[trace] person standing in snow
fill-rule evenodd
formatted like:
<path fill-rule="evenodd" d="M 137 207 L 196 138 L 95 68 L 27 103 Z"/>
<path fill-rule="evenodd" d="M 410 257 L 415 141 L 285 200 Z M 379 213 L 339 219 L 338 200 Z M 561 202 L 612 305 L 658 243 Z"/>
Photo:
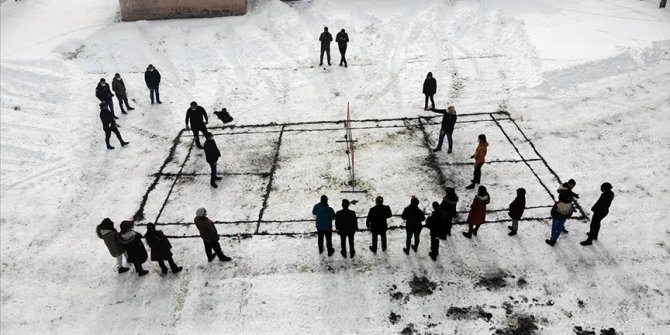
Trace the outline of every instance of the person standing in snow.
<path fill-rule="evenodd" d="M 381 238 L 381 243 L 382 251 L 386 252 L 387 242 L 386 233 L 388 228 L 387 225 L 387 219 L 392 217 L 392 212 L 389 206 L 383 204 L 384 198 L 378 195 L 375 200 L 375 205 L 369 211 L 366 221 L 366 226 L 370 231 L 372 235 L 372 244 L 369 248 L 373 253 L 377 253 L 377 240 L 379 235 Z"/>
<path fill-rule="evenodd" d="M 612 191 L 612 186 L 608 181 L 602 184 L 600 189 L 602 193 L 597 202 L 593 205 L 592 210 L 593 214 L 590 225 L 590 230 L 587 234 L 588 238 L 580 243 L 581 245 L 585 246 L 592 245 L 592 240 L 597 240 L 600 228 L 601 222 L 609 213 L 609 208 L 612 202 L 614 197 L 614 193 Z"/>
<path fill-rule="evenodd" d="M 659 9 L 664 8 L 666 7 L 667 1 L 668 0 L 661 0 L 659 5 Z"/>
<path fill-rule="evenodd" d="M 443 114 L 439 138 L 437 146 L 432 152 L 437 152 L 441 151 L 445 135 L 446 135 L 448 142 L 448 154 L 452 153 L 453 143 L 452 136 L 457 118 L 456 112 L 454 106 L 449 106 L 446 110 L 442 109 L 431 109 L 431 111 L 438 113 Z"/>
<path fill-rule="evenodd" d="M 347 48 L 347 44 L 349 41 L 348 35 L 345 31 L 345 29 L 342 29 L 336 36 L 336 41 L 338 44 L 339 51 L 341 55 L 341 59 L 339 65 L 340 66 L 344 65 L 345 69 L 347 66 L 346 56 L 345 58 Z"/>
<path fill-rule="evenodd" d="M 140 233 L 134 231 L 134 221 L 121 221 L 120 227 L 119 242 L 126 247 L 127 259 L 129 263 L 133 263 L 138 276 L 145 276 L 149 271 L 143 269 L 142 264 L 147 261 L 148 256 L 145 247 L 141 240 L 142 236 Z"/>
<path fill-rule="evenodd" d="M 222 252 L 219 242 L 220 237 L 214 223 L 206 216 L 207 212 L 205 208 L 200 208 L 196 210 L 196 217 L 194 218 L 194 222 L 198 230 L 203 241 L 206 255 L 209 263 L 216 257 L 218 257 L 220 261 L 224 262 L 232 260 Z M 213 249 L 214 253 L 211 253 Z"/>
<path fill-rule="evenodd" d="M 486 214 L 486 205 L 490 203 L 490 197 L 485 186 L 479 186 L 477 195 L 475 197 L 470 207 L 470 210 L 467 218 L 468 228 L 468 232 L 463 232 L 463 235 L 468 238 L 472 238 L 472 235 L 477 236 L 478 231 L 481 225 L 485 222 Z"/>
<path fill-rule="evenodd" d="M 114 78 L 112 81 L 112 89 L 116 95 L 118 101 L 120 106 L 121 112 L 126 115 L 128 113 L 124 109 L 123 105 L 125 102 L 126 108 L 130 111 L 135 109 L 129 106 L 125 85 L 119 73 L 116 73 Z"/>
<path fill-rule="evenodd" d="M 346 259 L 346 244 L 347 238 L 349 243 L 350 258 L 353 258 L 355 254 L 354 241 L 354 235 L 358 228 L 356 213 L 349 209 L 350 203 L 348 199 L 342 199 L 342 209 L 336 213 L 335 222 L 336 228 L 341 240 L 341 255 Z"/>
<path fill-rule="evenodd" d="M 433 212 L 426 220 L 426 226 L 430 231 L 430 242 L 431 240 L 429 256 L 434 262 L 439 254 L 439 239 L 445 234 L 444 229 L 444 221 L 446 221 L 446 214 L 437 201 L 432 203 Z"/>
<path fill-rule="evenodd" d="M 487 152 L 488 143 L 484 134 L 480 134 L 478 137 L 478 145 L 474 154 L 470 158 L 475 159 L 474 176 L 472 181 L 470 185 L 466 186 L 466 189 L 474 189 L 475 185 L 480 183 L 481 175 L 481 167 L 484 165 Z"/>
<path fill-rule="evenodd" d="M 313 206 L 312 214 L 315 216 L 315 220 L 318 238 L 318 246 L 320 255 L 324 251 L 323 242 L 325 236 L 329 258 L 335 251 L 332 245 L 332 221 L 337 217 L 332 207 L 328 206 L 328 197 L 325 195 L 321 195 L 320 202 Z"/>
<path fill-rule="evenodd" d="M 195 141 L 197 147 L 203 149 L 202 145 L 200 144 L 199 133 L 201 131 L 204 135 L 207 131 L 206 124 L 208 123 L 208 119 L 207 114 L 204 108 L 193 101 L 190 105 L 190 109 L 187 109 L 185 119 L 186 129 L 189 129 L 189 121 L 190 119 L 191 128 Z"/>
<path fill-rule="evenodd" d="M 159 230 L 155 230 L 155 225 L 152 223 L 147 223 L 147 231 L 144 237 L 151 250 L 151 260 L 158 262 L 163 274 L 167 274 L 168 270 L 164 262 L 168 262 L 173 273 L 175 274 L 182 271 L 183 267 L 177 265 L 173 259 L 171 249 L 172 248 L 171 244 L 163 232 Z"/>
<path fill-rule="evenodd" d="M 162 104 L 161 100 L 160 102 L 159 85 L 161 80 L 161 76 L 157 69 L 151 64 L 149 64 L 145 73 L 145 82 L 150 92 L 151 105 L 154 104 L 154 93 L 155 95 L 156 101 L 158 104 Z"/>
<path fill-rule="evenodd" d="M 517 195 L 515 199 L 509 204 L 509 210 L 508 214 L 512 221 L 512 225 L 508 227 L 509 231 L 508 236 L 513 236 L 517 234 L 518 226 L 518 222 L 521 218 L 525 209 L 526 202 L 525 198 L 526 190 L 523 188 L 518 188 L 516 191 Z"/>
<path fill-rule="evenodd" d="M 424 110 L 428 110 L 428 104 L 429 98 L 431 103 L 432 109 L 435 109 L 434 96 L 437 86 L 435 78 L 433 78 L 432 72 L 428 72 L 423 84 L 423 93 L 425 96 L 425 103 Z"/>
<path fill-rule="evenodd" d="M 550 239 L 544 241 L 548 244 L 553 247 L 561 233 L 564 229 L 564 225 L 567 219 L 572 216 L 573 206 L 571 202 L 565 202 L 559 199 L 552 208 L 551 211 L 552 222 L 551 235 Z"/>
<path fill-rule="evenodd" d="M 328 32 L 328 28 L 324 26 L 324 31 L 320 34 L 319 40 L 321 43 L 320 60 L 320 64 L 318 65 L 322 66 L 323 64 L 323 56 L 325 52 L 327 56 L 327 61 L 329 66 L 331 65 L 330 58 L 330 44 L 333 40 L 332 35 Z"/>
<path fill-rule="evenodd" d="M 402 219 L 406 221 L 406 247 L 402 249 L 405 254 L 409 255 L 409 251 L 410 247 L 416 252 L 420 241 L 420 235 L 422 228 L 422 223 L 425 219 L 425 216 L 423 212 L 419 207 L 419 199 L 414 196 L 411 197 L 410 205 L 406 207 L 401 215 Z M 411 245 L 412 236 L 414 236 L 414 245 Z"/>
<path fill-rule="evenodd" d="M 451 230 L 453 225 L 453 221 L 457 214 L 456 206 L 459 200 L 454 188 L 450 187 L 446 187 L 446 194 L 442 201 L 440 205 L 445 214 L 445 221 L 444 234 L 440 237 L 446 240 L 446 236 L 451 236 Z"/>
<path fill-rule="evenodd" d="M 96 228 L 96 233 L 99 238 L 103 240 L 111 255 L 116 258 L 117 262 L 117 270 L 119 274 L 129 271 L 129 268 L 123 266 L 123 255 L 125 255 L 127 260 L 128 257 L 123 246 L 119 241 L 118 233 L 116 229 L 114 228 L 114 224 L 109 218 L 105 218 Z"/>
<path fill-rule="evenodd" d="M 219 187 L 215 182 L 222 179 L 222 177 L 217 176 L 217 162 L 221 154 L 215 142 L 211 133 L 205 132 L 204 134 L 206 139 L 204 145 L 204 150 L 207 162 L 210 166 L 211 172 L 210 184 L 215 188 Z"/>
<path fill-rule="evenodd" d="M 101 120 L 105 134 L 105 140 L 107 149 L 116 149 L 112 146 L 111 146 L 109 141 L 112 132 L 115 134 L 122 146 L 128 145 L 130 143 L 124 141 L 121 136 L 119 130 L 112 112 L 108 109 L 108 105 L 105 103 L 100 103 L 100 112 L 99 116 Z"/>
<path fill-rule="evenodd" d="M 95 92 L 96 96 L 100 101 L 101 103 L 105 103 L 111 111 L 112 115 L 114 119 L 118 119 L 118 117 L 114 115 L 114 110 L 112 97 L 115 96 L 111 92 L 109 85 L 107 85 L 105 78 L 101 78 L 96 88 Z"/>

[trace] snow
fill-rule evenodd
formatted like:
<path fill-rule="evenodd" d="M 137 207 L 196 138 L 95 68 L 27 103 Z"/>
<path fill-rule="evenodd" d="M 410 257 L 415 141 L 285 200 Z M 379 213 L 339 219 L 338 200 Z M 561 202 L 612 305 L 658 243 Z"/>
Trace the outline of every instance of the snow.
<path fill-rule="evenodd" d="M 670 195 L 670 14 L 654 1 L 532 1 L 305 1 L 293 7 L 276 0 L 251 0 L 245 16 L 209 19 L 120 22 L 119 5 L 115 1 L 27 0 L 0 4 L 0 182 L 0 331 L 4 334 L 47 333 L 356 333 L 515 334 L 525 329 L 540 334 L 566 334 L 613 329 L 619 334 L 670 334 L 670 264 L 666 212 Z M 397 215 L 415 193 L 426 209 L 444 193 L 430 156 L 460 196 L 459 211 L 466 211 L 475 193 L 464 189 L 473 171 L 469 163 L 479 132 L 489 136 L 489 161 L 530 160 L 526 162 L 492 162 L 483 167 L 483 182 L 491 193 L 489 220 L 501 220 L 517 186 L 527 188 L 528 217 L 547 218 L 552 199 L 540 182 L 553 192 L 558 183 L 548 166 L 563 180 L 576 178 L 579 201 L 586 214 L 600 194 L 599 185 L 607 180 L 614 185 L 615 199 L 597 242 L 589 248 L 578 245 L 588 228 L 587 220 L 569 220 L 555 248 L 546 246 L 550 220 L 523 221 L 517 237 L 507 237 L 506 222 L 487 223 L 472 241 L 459 235 L 466 227 L 457 224 L 435 263 L 428 257 L 429 235 L 424 230 L 418 252 L 405 256 L 403 229 L 390 231 L 387 253 L 371 254 L 367 231 L 356 234 L 356 258 L 318 255 L 310 209 L 324 193 L 337 210 L 343 196 L 360 201 L 351 207 L 362 217 L 381 193 Z M 144 263 L 150 274 L 140 278 L 133 271 L 120 275 L 94 228 L 105 216 L 117 223 L 133 217 L 146 193 L 147 201 L 137 231 L 157 218 L 161 228 L 171 237 L 176 261 L 186 269 L 178 275 L 162 275 L 156 263 Z M 177 140 L 189 102 L 194 100 L 208 110 L 210 127 L 222 125 L 211 112 L 227 106 L 237 127 L 212 129 L 223 155 L 218 167 L 224 174 L 218 190 L 210 188 L 203 153 L 191 147 L 189 131 Z M 120 116 L 121 132 L 129 147 L 105 150 L 93 89 L 100 77 L 110 79 L 117 71 L 124 79 L 134 111 Z M 453 154 L 430 155 L 424 139 L 436 144 L 439 119 L 418 119 L 438 116 L 422 110 L 421 83 L 430 70 L 438 80 L 437 108 L 453 104 L 459 113 Z M 232 263 L 207 263 L 192 219 L 198 206 L 207 208 L 219 231 L 224 252 L 233 258 Z M 379 119 L 373 122 L 355 122 L 357 173 L 366 194 L 343 194 L 347 179 L 342 123 L 349 102 L 354 120 Z M 333 67 L 318 68 L 318 35 L 326 24 L 334 35 L 343 27 L 349 33 L 348 69 L 340 68 L 336 45 L 331 48 Z M 150 62 L 162 73 L 161 105 L 150 105 L 142 74 Z M 181 172 L 194 176 L 160 176 L 154 189 L 156 174 Z M 160 171 L 174 144 L 174 156 Z M 546 166 L 520 132 L 531 140 Z M 281 133 L 277 167 L 272 168 Z M 391 226 L 402 226 L 400 218 L 392 218 Z M 495 112 L 508 110 L 510 119 Z M 339 237 L 332 238 L 339 252 Z"/>

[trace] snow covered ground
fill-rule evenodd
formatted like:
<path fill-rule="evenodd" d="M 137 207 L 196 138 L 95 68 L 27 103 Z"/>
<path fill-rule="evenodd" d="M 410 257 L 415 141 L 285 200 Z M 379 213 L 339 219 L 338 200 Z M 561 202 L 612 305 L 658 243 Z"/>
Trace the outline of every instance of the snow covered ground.
<path fill-rule="evenodd" d="M 658 2 L 629 0 L 451 1 L 311 0 L 294 7 L 275 0 L 250 0 L 246 16 L 210 19 L 120 22 L 118 2 L 99 0 L 28 0 L 1 2 L 0 133 L 1 194 L 0 251 L 0 331 L 4 334 L 51 333 L 197 333 L 670 334 L 670 230 L 666 217 L 670 196 L 670 12 L 658 9 Z M 603 181 L 612 182 L 616 197 L 595 246 L 580 247 L 589 221 L 571 219 L 554 249 L 546 246 L 550 220 L 522 221 L 518 237 L 507 237 L 507 222 L 486 224 L 472 241 L 459 236 L 464 226 L 458 225 L 435 263 L 428 256 L 428 233 L 424 230 L 418 253 L 403 254 L 404 230 L 390 231 L 388 252 L 374 255 L 366 249 L 371 237 L 365 232 L 358 233 L 356 259 L 319 256 L 312 231 L 311 208 L 324 193 L 337 210 L 347 178 L 341 126 L 349 102 L 355 119 L 409 119 L 356 123 L 358 174 L 368 194 L 347 194 L 359 216 L 364 216 L 378 194 L 383 195 L 397 215 L 415 193 L 424 208 L 442 196 L 443 186 L 457 186 L 460 211 L 466 211 L 475 193 L 464 189 L 473 168 L 468 163 L 480 132 L 490 137 L 489 160 L 510 161 L 484 165 L 483 181 L 492 194 L 491 211 L 507 208 L 516 187 L 527 187 L 528 206 L 548 206 L 552 200 L 540 181 L 553 191 L 559 183 L 520 134 L 524 133 L 561 180 L 576 178 L 580 204 L 589 215 Z M 142 207 L 145 222 L 167 223 L 160 228 L 173 237 L 175 259 L 186 271 L 164 277 L 155 263 L 146 263 L 150 275 L 116 274 L 113 260 L 93 229 L 106 216 L 117 222 L 132 218 Z M 211 127 L 222 125 L 210 112 L 226 106 L 235 118 L 236 128 L 213 129 L 224 157 L 219 166 L 225 174 L 219 190 L 208 187 L 203 153 L 192 149 L 188 132 L 173 142 L 183 127 L 184 112 L 193 99 L 209 111 Z M 93 90 L 100 77 L 110 79 L 117 71 L 124 77 L 134 109 L 118 121 L 129 146 L 106 151 Z M 425 118 L 437 115 L 423 110 L 422 81 L 430 70 L 438 80 L 437 107 L 453 104 L 461 116 L 456 128 L 454 153 L 432 155 L 427 147 L 436 143 L 438 127 Z M 196 228 L 188 224 L 199 206 L 206 207 L 222 235 L 222 247 L 234 262 L 207 263 Z M 349 34 L 348 69 L 340 68 L 337 47 L 332 46 L 333 66 L 322 70 L 318 65 L 318 35 L 326 24 L 334 34 L 344 27 Z M 162 73 L 162 105 L 150 105 L 142 74 L 150 62 Z M 334 129 L 315 131 L 282 123 L 324 122 L 308 127 Z M 185 177 L 162 176 L 149 193 L 158 173 L 177 173 L 183 164 Z M 527 216 L 548 217 L 548 208 L 529 209 Z M 266 128 L 240 127 L 274 122 L 280 125 Z M 491 212 L 490 220 L 504 219 L 504 212 Z M 175 156 L 160 171 L 174 144 Z M 489 115 L 502 118 L 499 128 Z M 403 225 L 398 217 L 390 225 Z"/>

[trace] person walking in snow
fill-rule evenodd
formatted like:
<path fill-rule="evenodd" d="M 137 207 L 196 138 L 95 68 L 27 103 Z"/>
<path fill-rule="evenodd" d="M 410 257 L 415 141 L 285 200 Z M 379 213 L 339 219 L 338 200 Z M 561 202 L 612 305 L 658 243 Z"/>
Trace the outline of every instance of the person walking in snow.
<path fill-rule="evenodd" d="M 585 246 L 592 245 L 592 241 L 598 240 L 598 236 L 600 228 L 601 222 L 609 213 L 609 209 L 614 197 L 614 194 L 612 190 L 612 185 L 608 182 L 606 182 L 601 185 L 600 189 L 602 193 L 597 201 L 593 206 L 591 210 L 592 210 L 593 214 L 590 225 L 590 230 L 587 234 L 588 238 L 580 243 L 581 245 Z"/>
<path fill-rule="evenodd" d="M 480 183 L 481 175 L 481 169 L 485 162 L 485 159 L 487 152 L 488 143 L 484 134 L 480 134 L 478 137 L 478 145 L 474 154 L 469 158 L 475 159 L 474 175 L 472 181 L 470 185 L 466 186 L 466 189 L 474 189 L 475 185 Z"/>
<path fill-rule="evenodd" d="M 508 215 L 512 221 L 512 225 L 508 226 L 509 231 L 508 236 L 513 236 L 517 234 L 518 226 L 518 222 L 521 218 L 524 212 L 526 204 L 525 196 L 526 192 L 525 188 L 518 188 L 516 191 L 517 196 L 509 205 L 509 210 Z"/>
<path fill-rule="evenodd" d="M 144 237 L 151 250 L 151 260 L 158 262 L 163 274 L 167 274 L 168 270 L 164 262 L 168 262 L 173 273 L 175 274 L 182 271 L 183 267 L 179 266 L 174 262 L 171 251 L 172 247 L 169 241 L 162 231 L 158 230 L 155 230 L 155 225 L 152 223 L 147 223 L 147 231 Z"/>
<path fill-rule="evenodd" d="M 431 111 L 438 113 L 443 114 L 439 138 L 437 146 L 432 152 L 437 152 L 441 151 L 445 135 L 446 135 L 448 142 L 448 154 L 452 153 L 453 143 L 452 136 L 457 118 L 456 111 L 453 106 L 449 106 L 446 110 L 442 109 L 431 109 Z"/>
<path fill-rule="evenodd" d="M 344 65 L 345 69 L 347 67 L 346 52 L 347 48 L 347 44 L 349 41 L 348 35 L 345 31 L 345 29 L 342 29 L 336 36 L 336 41 L 338 44 L 339 51 L 341 55 L 341 59 L 339 65 L 340 66 Z"/>
<path fill-rule="evenodd" d="M 205 208 L 200 208 L 196 210 L 196 217 L 194 218 L 194 222 L 198 230 L 203 241 L 206 255 L 209 263 L 215 258 L 218 257 L 220 261 L 224 262 L 232 260 L 222 252 L 219 242 L 220 237 L 214 223 L 206 216 L 207 212 Z"/>
<path fill-rule="evenodd" d="M 486 205 L 490 203 L 490 197 L 485 186 L 479 186 L 477 195 L 475 197 L 470 207 L 470 210 L 467 218 L 468 228 L 468 232 L 463 232 L 463 235 L 468 238 L 472 238 L 472 235 L 477 236 L 478 231 L 481 225 L 485 222 L 486 214 Z"/>
<path fill-rule="evenodd" d="M 333 40 L 332 35 L 328 32 L 328 28 L 324 26 L 324 31 L 320 34 L 319 40 L 321 43 L 320 60 L 320 64 L 318 65 L 322 66 L 323 64 L 323 56 L 325 52 L 327 56 L 327 61 L 329 66 L 331 65 L 330 58 L 330 44 Z"/>
<path fill-rule="evenodd" d="M 428 110 L 428 102 L 430 98 L 430 100 L 432 109 L 435 109 L 434 96 L 437 86 L 435 77 L 433 78 L 432 72 L 428 72 L 423 84 L 423 93 L 425 96 L 425 103 L 424 110 Z"/>
<path fill-rule="evenodd" d="M 422 228 L 422 222 L 425 221 L 425 216 L 423 212 L 419 207 L 419 199 L 414 196 L 411 197 L 410 205 L 405 208 L 401 216 L 406 223 L 405 230 L 406 228 L 406 247 L 402 249 L 405 254 L 409 255 L 410 246 L 416 253 L 420 240 L 420 235 Z M 414 238 L 414 245 L 411 245 L 412 235 Z"/>
<path fill-rule="evenodd" d="M 659 5 L 659 9 L 664 8 L 666 7 L 667 1 L 668 0 L 661 0 Z"/>
<path fill-rule="evenodd" d="M 459 200 L 454 188 L 450 187 L 446 187 L 446 194 L 442 201 L 440 205 L 445 214 L 445 221 L 444 234 L 440 237 L 446 240 L 446 236 L 451 236 L 451 230 L 453 225 L 453 221 L 457 214 L 457 204 Z"/>
<path fill-rule="evenodd" d="M 193 101 L 190 105 L 190 109 L 187 109 L 185 119 L 186 129 L 189 129 L 189 119 L 195 142 L 197 147 L 203 149 L 202 145 L 200 144 L 199 133 L 201 131 L 204 135 L 207 131 L 206 124 L 208 123 L 208 119 L 207 114 L 204 108 Z"/>
<path fill-rule="evenodd" d="M 140 233 L 134 231 L 134 221 L 121 221 L 120 227 L 119 242 L 124 245 L 127 253 L 127 258 L 128 262 L 133 264 L 138 275 L 141 276 L 148 274 L 148 271 L 143 269 L 142 264 L 149 258 L 144 245 L 141 240 L 142 236 Z"/>
<path fill-rule="evenodd" d="M 337 217 L 332 207 L 328 206 L 328 197 L 325 195 L 321 195 L 320 202 L 313 206 L 312 214 L 315 216 L 315 220 L 318 238 L 318 247 L 320 255 L 324 251 L 323 242 L 325 236 L 326 244 L 329 258 L 335 251 L 332 245 L 332 221 Z"/>
<path fill-rule="evenodd" d="M 341 254 L 345 259 L 347 255 L 346 241 L 348 240 L 350 253 L 350 258 L 353 258 L 355 254 L 354 239 L 355 233 L 358 229 L 357 217 L 355 212 L 349 209 L 350 203 L 348 199 L 342 199 L 342 209 L 336 213 L 335 220 L 335 226 L 341 240 Z"/>
<path fill-rule="evenodd" d="M 107 103 L 100 103 L 100 112 L 99 116 L 101 120 L 105 134 L 105 140 L 107 149 L 115 149 L 109 142 L 112 132 L 115 134 L 119 141 L 122 146 L 128 145 L 130 143 L 124 141 L 121 136 L 119 130 L 112 112 L 108 108 Z"/>
<path fill-rule="evenodd" d="M 389 206 L 383 204 L 384 200 L 382 196 L 377 196 L 375 200 L 375 205 L 369 211 L 366 220 L 366 226 L 370 231 L 372 235 L 372 244 L 369 248 L 373 253 L 377 253 L 377 245 L 378 235 L 381 239 L 381 245 L 382 251 L 386 252 L 387 242 L 386 233 L 388 228 L 387 223 L 388 218 L 392 217 L 392 212 Z"/>
<path fill-rule="evenodd" d="M 161 100 L 160 102 L 159 85 L 161 80 L 161 76 L 157 69 L 151 64 L 149 64 L 145 73 L 145 82 L 150 92 L 151 104 L 154 104 L 154 93 L 155 95 L 155 99 L 158 104 L 162 104 Z"/>
<path fill-rule="evenodd" d="M 110 110 L 114 119 L 118 119 L 118 117 L 114 115 L 114 106 L 112 98 L 114 95 L 112 94 L 109 86 L 104 78 L 101 78 L 96 88 L 95 92 L 96 96 L 101 102 L 106 104 Z"/>
<path fill-rule="evenodd" d="M 429 256 L 434 262 L 439 254 L 439 241 L 441 237 L 445 235 L 444 228 L 444 223 L 446 220 L 447 216 L 441 206 L 437 201 L 432 203 L 433 212 L 426 220 L 426 226 L 430 231 L 430 242 L 431 240 Z"/>
<path fill-rule="evenodd" d="M 204 134 L 206 139 L 204 145 L 204 150 L 207 162 L 210 166 L 211 172 L 210 184 L 215 188 L 219 187 L 215 182 L 223 178 L 217 175 L 217 162 L 221 154 L 215 142 L 211 133 L 205 132 Z"/>
<path fill-rule="evenodd" d="M 96 233 L 99 238 L 103 240 L 111 255 L 116 258 L 117 262 L 117 270 L 119 274 L 126 272 L 130 269 L 123 266 L 123 256 L 128 257 L 123 246 L 120 242 L 117 230 L 114 228 L 114 224 L 109 218 L 105 218 L 96 228 Z"/>
<path fill-rule="evenodd" d="M 126 107 L 129 111 L 134 110 L 134 108 L 129 106 L 126 89 L 124 82 L 119 73 L 116 73 L 114 78 L 112 81 L 112 89 L 116 96 L 120 106 L 121 111 L 124 115 L 128 113 L 124 110 L 123 104 L 125 103 Z"/>
<path fill-rule="evenodd" d="M 550 239 L 544 241 L 548 244 L 553 247 L 561 233 L 564 231 L 564 225 L 567 219 L 572 216 L 573 210 L 573 206 L 571 202 L 565 202 L 560 199 L 552 208 L 551 211 L 552 222 L 551 235 Z"/>

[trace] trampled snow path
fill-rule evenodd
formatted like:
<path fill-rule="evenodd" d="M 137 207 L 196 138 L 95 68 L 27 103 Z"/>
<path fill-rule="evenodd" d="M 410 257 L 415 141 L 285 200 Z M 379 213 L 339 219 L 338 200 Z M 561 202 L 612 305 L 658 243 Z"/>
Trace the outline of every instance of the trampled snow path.
<path fill-rule="evenodd" d="M 2 2 L 0 105 L 1 141 L 0 327 L 3 333 L 392 333 L 515 333 L 518 327 L 549 335 L 613 328 L 624 334 L 663 334 L 669 332 L 668 237 L 665 214 L 669 202 L 670 16 L 651 1 L 571 1 L 551 2 L 483 1 L 475 4 L 455 1 L 316 1 L 294 8 L 275 0 L 251 1 L 248 15 L 230 18 L 124 23 L 116 22 L 118 5 L 102 0 Z M 614 184 L 616 197 L 598 242 L 590 249 L 578 245 L 588 226 L 573 220 L 555 249 L 545 246 L 549 221 L 526 222 L 516 239 L 507 237 L 505 224 L 487 224 L 473 242 L 457 236 L 442 246 L 438 263 L 427 258 L 428 238 L 424 231 L 419 254 L 403 255 L 404 232 L 391 232 L 388 253 L 375 256 L 365 250 L 370 236 L 358 233 L 356 259 L 319 257 L 312 236 L 259 236 L 240 240 L 223 238 L 224 250 L 235 258 L 231 264 L 207 264 L 198 239 L 173 239 L 175 259 L 187 269 L 177 276 L 161 276 L 155 264 L 146 263 L 152 272 L 144 278 L 112 272 L 113 261 L 92 229 L 107 215 L 117 222 L 132 217 L 183 124 L 184 110 L 193 99 L 210 111 L 228 106 L 238 125 L 342 120 L 347 102 L 351 102 L 357 119 L 412 118 L 435 115 L 422 111 L 421 83 L 429 70 L 438 78 L 437 107 L 453 104 L 461 114 L 507 110 L 561 178 L 577 178 L 581 204 L 586 210 L 596 201 L 602 181 Z M 333 207 L 338 207 L 342 167 L 346 162 L 338 145 L 328 152 L 329 138 L 296 133 L 283 144 L 286 165 L 277 170 L 277 194 L 292 201 L 269 197 L 265 217 L 307 217 L 319 194 L 329 193 Z M 370 183 L 399 212 L 414 192 L 422 196 L 422 206 L 439 197 L 440 186 L 402 171 L 428 156 L 420 132 L 393 130 L 356 133 L 371 146 L 361 149 L 361 157 L 373 157 L 360 177 L 388 181 Z M 242 207 L 263 192 L 264 183 L 233 183 L 216 191 L 186 183 L 166 218 L 187 221 L 202 201 L 219 219 L 249 213 L 257 220 L 258 207 Z M 132 145 L 106 152 L 92 88 L 101 76 L 109 79 L 116 72 L 121 72 L 136 110 L 121 117 L 121 133 Z M 493 196 L 492 208 L 505 208 L 513 196 L 505 186 L 534 179 L 517 163 L 487 164 L 483 177 Z M 325 24 L 335 33 L 343 26 L 350 33 L 349 69 L 317 67 L 318 35 Z M 255 141 L 227 143 L 220 164 L 232 171 L 265 172 L 243 152 L 232 152 L 233 145 L 263 154 L 267 144 L 259 134 Z M 141 75 L 150 62 L 161 71 L 163 106 L 149 105 Z M 477 134 L 490 128 L 463 124 L 457 131 L 454 162 L 466 162 Z M 473 193 L 461 189 L 472 167 L 449 166 L 461 197 L 460 208 L 466 209 Z M 507 159 L 500 132 L 491 132 L 491 158 Z M 308 232 L 312 223 L 292 223 L 272 229 Z M 376 193 L 361 197 L 356 210 L 365 213 Z M 387 134 L 392 134 L 401 146 L 383 146 Z M 328 156 L 311 159 L 300 152 L 324 153 Z M 219 233 L 234 235 L 236 231 L 223 224 Z M 173 233 L 196 233 L 192 225 Z M 193 173 L 205 167 L 194 158 Z M 436 130 L 427 128 L 433 142 Z M 340 60 L 333 46 L 334 63 Z"/>

